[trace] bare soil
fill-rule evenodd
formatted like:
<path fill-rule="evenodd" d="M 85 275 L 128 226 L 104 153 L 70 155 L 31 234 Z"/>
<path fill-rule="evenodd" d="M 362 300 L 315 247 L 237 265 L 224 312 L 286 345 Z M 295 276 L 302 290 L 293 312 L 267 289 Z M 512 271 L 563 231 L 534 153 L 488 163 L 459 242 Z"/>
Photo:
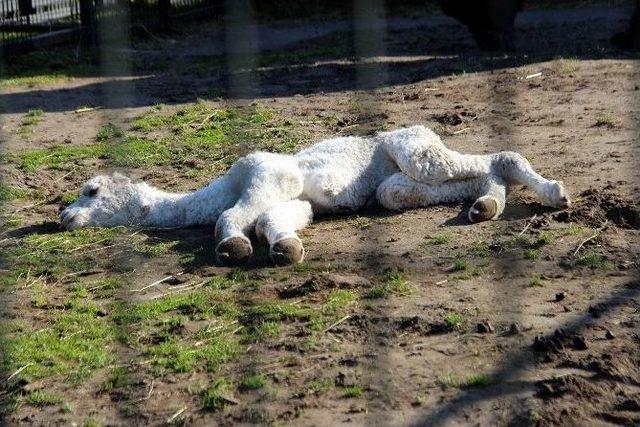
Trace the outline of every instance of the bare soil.
<path fill-rule="evenodd" d="M 433 127 L 453 149 L 480 154 L 506 149 L 523 152 L 542 175 L 563 180 L 573 199 L 573 208 L 559 212 L 542 207 L 528 189 L 512 188 L 505 214 L 496 221 L 472 225 L 466 222 L 466 205 L 441 206 L 395 214 L 377 208 L 348 217 L 322 218 L 300 234 L 309 254 L 304 268 L 270 267 L 264 253 L 242 270 L 253 284 L 235 293 L 238 301 L 294 302 L 320 310 L 333 290 L 349 289 L 360 297 L 310 341 L 300 320 L 285 321 L 279 334 L 243 346 L 237 356 L 214 373 L 199 368 L 185 373 L 158 373 L 136 349 L 120 342 L 109 347 L 120 363 L 130 367 L 133 382 L 105 393 L 99 390 L 110 369 L 102 368 L 73 387 L 54 375 L 5 392 L 22 394 L 42 389 L 59 395 L 68 406 L 21 404 L 4 416 L 6 425 L 49 425 L 96 422 L 107 425 L 182 423 L 192 425 L 278 424 L 317 425 L 640 425 L 640 285 L 638 273 L 640 67 L 637 56 L 611 49 L 606 39 L 615 29 L 624 27 L 628 9 L 603 7 L 574 10 L 525 12 L 518 20 L 518 54 L 492 56 L 477 51 L 465 29 L 442 15 L 389 18 L 382 51 L 360 44 L 343 21 L 261 26 L 254 30 L 262 48 L 263 62 L 229 73 L 224 64 L 224 29 L 203 25 L 186 35 L 135 43 L 131 51 L 115 51 L 134 61 L 131 76 L 78 77 L 55 84 L 5 88 L 0 98 L 3 111 L 3 152 L 13 154 L 44 147 L 92 144 L 100 127 L 110 121 L 123 127 L 158 103 L 166 103 L 169 112 L 204 97 L 220 107 L 258 102 L 295 122 L 305 133 L 304 143 L 335 135 L 362 134 L 419 123 Z M 227 275 L 230 269 L 213 265 L 213 232 L 208 229 L 139 231 L 151 239 L 180 241 L 177 247 L 156 257 L 124 259 L 121 251 L 104 248 L 94 257 L 115 267 L 78 277 L 79 284 L 116 273 L 115 268 L 127 263 L 127 287 L 110 300 L 146 301 L 171 292 L 174 286 Z M 9 201 L 4 209 L 20 219 L 19 226 L 6 226 L 0 238 L 4 250 L 35 234 L 57 236 L 56 219 L 62 193 L 74 190 L 87 178 L 108 168 L 103 160 L 81 160 L 70 169 L 27 172 L 9 161 L 3 165 L 3 184 L 39 192 L 41 199 Z M 29 286 L 5 289 L 3 318 L 27 322 L 24 334 L 47 328 L 47 312 L 56 306 L 34 307 Z M 253 391 L 232 387 L 221 410 L 203 407 L 201 389 L 221 376 L 238 383 L 248 368 L 264 374 L 268 385 Z M 128 171 L 159 186 L 189 191 L 208 181 L 208 176 L 191 177 L 186 168 L 152 166 Z M 380 299 L 365 296 L 388 270 L 403 272 L 412 293 L 394 292 Z M 19 133 L 25 114 L 36 107 L 45 111 L 42 120 L 28 138 Z M 169 281 L 137 293 L 130 292 L 186 269 L 183 281 Z M 197 251 L 199 261 L 184 267 L 180 258 Z M 64 301 L 64 288 L 49 287 L 53 300 Z M 188 334 L 204 323 L 190 320 L 179 333 Z M 460 314 L 460 324 L 451 325 L 449 313 Z M 102 108 L 82 113 L 74 111 L 84 105 Z M 436 245 L 434 237 L 446 234 L 447 241 Z"/>

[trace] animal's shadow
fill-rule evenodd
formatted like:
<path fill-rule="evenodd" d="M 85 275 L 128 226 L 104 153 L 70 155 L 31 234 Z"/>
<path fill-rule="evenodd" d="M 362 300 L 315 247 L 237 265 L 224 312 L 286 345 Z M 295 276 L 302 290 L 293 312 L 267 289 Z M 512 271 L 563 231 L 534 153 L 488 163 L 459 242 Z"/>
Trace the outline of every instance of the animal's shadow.
<path fill-rule="evenodd" d="M 509 221 L 519 220 L 531 217 L 535 214 L 539 214 L 554 210 L 537 203 L 529 203 L 521 201 L 516 201 L 512 202 L 507 202 L 505 209 L 498 219 L 498 220 Z M 456 217 L 446 220 L 442 225 L 449 226 L 466 226 L 472 224 L 468 218 L 468 212 L 472 204 L 470 203 L 465 203 Z"/>
<path fill-rule="evenodd" d="M 28 235 L 44 235 L 55 234 L 63 230 L 62 229 L 59 223 L 54 221 L 48 221 L 41 223 L 37 224 L 33 224 L 12 229 L 0 234 L 3 238 L 21 238 Z"/>

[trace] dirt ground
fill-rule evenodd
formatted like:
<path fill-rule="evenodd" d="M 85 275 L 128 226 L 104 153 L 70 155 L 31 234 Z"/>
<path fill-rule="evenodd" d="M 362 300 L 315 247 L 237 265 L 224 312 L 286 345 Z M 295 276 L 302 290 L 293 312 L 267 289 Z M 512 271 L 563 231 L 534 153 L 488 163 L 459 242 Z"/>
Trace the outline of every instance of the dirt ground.
<path fill-rule="evenodd" d="M 352 26 L 348 21 L 276 23 L 229 36 L 217 24 L 191 26 L 174 35 L 103 50 L 103 70 L 128 65 L 128 73 L 74 73 L 74 65 L 49 63 L 48 70 L 69 70 L 70 78 L 7 81 L 2 88 L 2 276 L 2 410 L 5 425 L 267 424 L 286 425 L 640 425 L 640 286 L 638 279 L 640 64 L 635 54 L 613 50 L 606 39 L 624 25 L 630 9 L 605 5 L 572 10 L 524 12 L 518 19 L 518 54 L 490 55 L 477 51 L 464 27 L 443 16 L 420 13 Z M 212 229 L 158 230 L 125 229 L 61 232 L 56 215 L 89 176 L 116 168 L 167 189 L 193 190 L 224 170 L 235 158 L 257 147 L 287 152 L 334 135 L 365 134 L 420 123 L 434 128 L 453 149 L 480 154 L 506 149 L 522 152 L 542 175 L 565 181 L 574 207 L 560 212 L 542 207 L 529 189 L 513 188 L 502 218 L 473 226 L 466 221 L 467 204 L 441 206 L 402 213 L 373 209 L 346 217 L 322 218 L 300 233 L 308 252 L 307 261 L 295 267 L 271 267 L 263 248 L 249 266 L 233 269 L 214 265 Z M 201 142 L 216 131 L 234 133 L 215 146 Z M 123 144 L 125 155 L 115 156 L 100 144 Z M 226 44 L 254 54 L 224 56 Z M 232 118 L 208 125 L 218 110 Z"/>

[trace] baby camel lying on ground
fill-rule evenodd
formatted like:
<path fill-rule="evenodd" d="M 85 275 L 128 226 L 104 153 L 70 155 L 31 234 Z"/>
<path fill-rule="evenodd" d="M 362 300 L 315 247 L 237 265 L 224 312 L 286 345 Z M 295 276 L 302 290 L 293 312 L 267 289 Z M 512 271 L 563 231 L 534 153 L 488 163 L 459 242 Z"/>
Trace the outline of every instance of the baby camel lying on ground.
<path fill-rule="evenodd" d="M 354 212 L 376 201 L 384 207 L 397 211 L 456 201 L 475 200 L 467 215 L 472 222 L 496 219 L 505 208 L 506 185 L 515 183 L 527 185 L 535 191 L 544 205 L 561 208 L 569 206 L 570 202 L 561 182 L 546 179 L 534 171 L 526 159 L 515 151 L 484 155 L 463 154 L 446 148 L 438 136 L 422 125 L 393 131 L 380 133 L 370 138 L 346 137 L 324 140 L 294 155 L 285 155 L 261 152 L 251 154 L 237 161 L 226 174 L 193 193 L 183 194 L 168 193 L 116 173 L 111 176 L 96 176 L 85 184 L 77 201 L 61 212 L 61 223 L 68 229 L 91 226 L 108 227 L 123 225 L 137 225 L 147 227 L 184 227 L 194 225 L 215 224 L 216 255 L 219 262 L 229 264 L 239 263 L 248 259 L 253 251 L 249 236 L 252 230 L 270 245 L 270 257 L 279 264 L 300 262 L 304 256 L 303 244 L 295 232 L 311 223 L 313 214 Z"/>

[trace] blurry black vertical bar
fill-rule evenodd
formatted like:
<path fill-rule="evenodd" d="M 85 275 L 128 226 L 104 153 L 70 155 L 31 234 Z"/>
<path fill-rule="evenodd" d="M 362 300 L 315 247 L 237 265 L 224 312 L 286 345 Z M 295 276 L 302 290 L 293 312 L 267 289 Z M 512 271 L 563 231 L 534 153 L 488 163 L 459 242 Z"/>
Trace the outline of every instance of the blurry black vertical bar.
<path fill-rule="evenodd" d="M 82 30 L 83 39 L 85 44 L 91 46 L 96 46 L 98 41 L 96 12 L 94 0 L 80 0 L 80 19 Z"/>
<path fill-rule="evenodd" d="M 257 94 L 258 83 L 255 79 L 254 69 L 257 64 L 257 56 L 258 50 L 256 28 L 253 24 L 251 2 L 247 0 L 225 0 L 225 41 L 228 83 L 228 97 L 235 100 L 250 99 Z"/>
<path fill-rule="evenodd" d="M 376 89 L 385 83 L 387 79 L 386 65 L 375 59 L 386 54 L 385 40 L 386 34 L 386 12 L 384 0 L 354 0 L 354 35 L 355 51 L 357 60 L 356 71 L 357 89 Z"/>
<path fill-rule="evenodd" d="M 118 1 L 112 4 L 107 4 L 104 8 L 114 8 L 105 13 L 101 13 L 98 17 L 98 33 L 101 73 L 106 79 L 102 87 L 102 105 L 106 110 L 127 108 L 133 105 L 135 94 L 135 86 L 132 80 L 125 78 L 132 75 L 131 42 L 131 28 L 130 3 L 126 1 Z"/>
<path fill-rule="evenodd" d="M 170 10 L 171 4 L 171 0 L 158 0 L 158 5 L 160 21 L 160 24 L 163 30 L 166 31 L 170 30 L 171 24 Z"/>
<path fill-rule="evenodd" d="M 380 105 L 376 92 L 388 81 L 387 74 L 387 69 L 381 58 L 386 54 L 386 9 L 384 0 L 354 0 L 353 7 L 353 24 L 354 38 L 356 98 L 361 107 L 360 117 L 371 117 L 375 123 L 366 123 L 367 126 L 373 125 L 373 129 L 369 128 L 363 129 L 364 123 L 357 123 L 362 127 L 355 129 L 358 134 L 373 132 L 383 125 L 374 120 L 384 120 L 385 115 L 379 114 L 384 111 L 384 106 Z M 386 394 L 393 382 L 390 373 L 394 371 L 386 354 L 380 353 L 371 362 L 363 373 L 365 377 L 364 381 L 374 388 L 379 389 L 381 393 Z M 367 247 L 362 247 L 360 252 L 367 255 L 365 268 L 373 273 L 379 271 L 381 267 L 386 267 L 388 259 L 386 254 L 378 244 Z M 361 354 L 378 354 L 376 346 L 378 330 L 370 330 L 370 338 L 364 346 L 370 347 L 361 349 Z M 392 419 L 385 415 L 377 413 L 374 418 L 367 418 L 364 425 L 384 425 L 393 424 Z M 376 235 L 375 229 L 370 229 L 367 233 L 367 239 L 363 240 L 363 246 L 379 241 L 383 237 Z"/>

